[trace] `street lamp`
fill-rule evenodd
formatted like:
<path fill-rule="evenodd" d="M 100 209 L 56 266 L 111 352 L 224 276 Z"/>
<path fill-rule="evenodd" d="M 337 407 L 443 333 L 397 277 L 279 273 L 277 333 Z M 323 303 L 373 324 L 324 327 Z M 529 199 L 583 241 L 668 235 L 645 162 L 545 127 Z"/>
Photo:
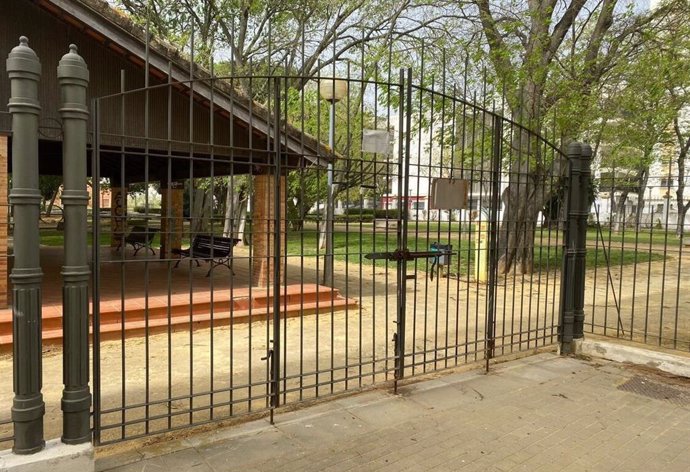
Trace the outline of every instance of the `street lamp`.
<path fill-rule="evenodd" d="M 333 284 L 333 241 L 334 223 L 333 160 L 335 153 L 334 149 L 335 143 L 335 109 L 336 103 L 346 96 L 348 91 L 348 84 L 346 80 L 338 79 L 321 79 L 319 83 L 319 92 L 322 98 L 330 103 L 329 124 L 329 144 L 331 155 L 327 168 L 328 191 L 325 215 L 325 231 L 322 231 L 322 238 L 325 238 L 325 248 L 324 271 L 323 281 L 324 285 Z M 322 246 L 321 240 L 319 245 Z"/>

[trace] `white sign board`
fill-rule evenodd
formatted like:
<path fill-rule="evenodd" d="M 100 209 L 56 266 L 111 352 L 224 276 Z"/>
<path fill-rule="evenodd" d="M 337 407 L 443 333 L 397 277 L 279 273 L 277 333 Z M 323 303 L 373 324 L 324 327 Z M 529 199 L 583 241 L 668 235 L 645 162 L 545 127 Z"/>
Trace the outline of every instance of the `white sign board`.
<path fill-rule="evenodd" d="M 469 185 L 467 181 L 463 179 L 443 178 L 436 178 L 431 181 L 429 209 L 442 209 L 446 210 L 463 209 L 467 207 Z"/>
<path fill-rule="evenodd" d="M 386 130 L 363 130 L 362 141 L 362 151 L 367 152 L 383 154 L 388 155 L 392 155 L 394 139 L 394 135 L 393 132 Z"/>

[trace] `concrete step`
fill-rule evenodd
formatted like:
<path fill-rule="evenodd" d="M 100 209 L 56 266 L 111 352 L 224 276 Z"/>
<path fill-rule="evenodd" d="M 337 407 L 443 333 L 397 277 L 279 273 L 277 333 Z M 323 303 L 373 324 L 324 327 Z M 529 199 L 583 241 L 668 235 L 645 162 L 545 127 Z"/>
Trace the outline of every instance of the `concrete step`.
<path fill-rule="evenodd" d="M 121 338 L 124 332 L 124 337 L 134 337 L 161 332 L 206 328 L 211 325 L 218 326 L 268 320 L 272 316 L 273 292 L 254 288 L 233 290 L 232 297 L 229 290 L 217 291 L 211 301 L 210 292 L 194 294 L 190 310 L 189 296 L 162 296 L 150 297 L 147 304 L 146 299 L 126 299 L 124 312 L 119 301 L 103 301 L 100 305 L 100 329 L 101 339 Z M 298 316 L 302 314 L 324 313 L 357 307 L 356 300 L 343 298 L 338 290 L 314 284 L 287 286 L 280 296 L 280 318 Z M 62 318 L 60 309 L 43 309 L 43 344 L 59 344 L 62 340 Z M 12 346 L 12 325 L 11 310 L 0 313 L 0 349 L 5 350 Z M 124 327 L 122 322 L 124 314 Z"/>

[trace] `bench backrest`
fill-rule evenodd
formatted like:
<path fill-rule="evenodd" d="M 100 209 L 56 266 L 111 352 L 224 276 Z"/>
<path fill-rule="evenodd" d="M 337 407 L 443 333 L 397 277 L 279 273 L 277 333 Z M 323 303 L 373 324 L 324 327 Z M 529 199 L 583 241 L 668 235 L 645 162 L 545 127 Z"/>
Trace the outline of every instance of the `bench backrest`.
<path fill-rule="evenodd" d="M 220 236 L 214 236 L 201 234 L 194 237 L 192 248 L 192 252 L 198 254 L 212 254 L 217 257 L 225 257 L 230 255 L 233 246 L 235 246 L 239 241 L 239 239 L 222 237 Z"/>
<path fill-rule="evenodd" d="M 148 228 L 148 234 L 146 228 L 142 226 L 133 226 L 126 237 L 127 241 L 128 240 L 136 241 L 144 243 L 151 243 L 159 229 Z"/>

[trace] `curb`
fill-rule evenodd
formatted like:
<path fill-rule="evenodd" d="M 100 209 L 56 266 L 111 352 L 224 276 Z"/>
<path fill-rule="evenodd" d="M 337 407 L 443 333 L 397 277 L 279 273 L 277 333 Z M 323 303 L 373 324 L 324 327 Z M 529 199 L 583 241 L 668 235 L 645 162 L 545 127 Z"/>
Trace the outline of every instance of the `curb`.
<path fill-rule="evenodd" d="M 626 362 L 651 367 L 678 376 L 690 378 L 690 359 L 686 357 L 673 355 L 646 349 L 608 342 L 589 340 L 583 340 L 574 352 L 577 355 L 582 355 L 597 358 L 601 358 L 618 362 Z"/>

